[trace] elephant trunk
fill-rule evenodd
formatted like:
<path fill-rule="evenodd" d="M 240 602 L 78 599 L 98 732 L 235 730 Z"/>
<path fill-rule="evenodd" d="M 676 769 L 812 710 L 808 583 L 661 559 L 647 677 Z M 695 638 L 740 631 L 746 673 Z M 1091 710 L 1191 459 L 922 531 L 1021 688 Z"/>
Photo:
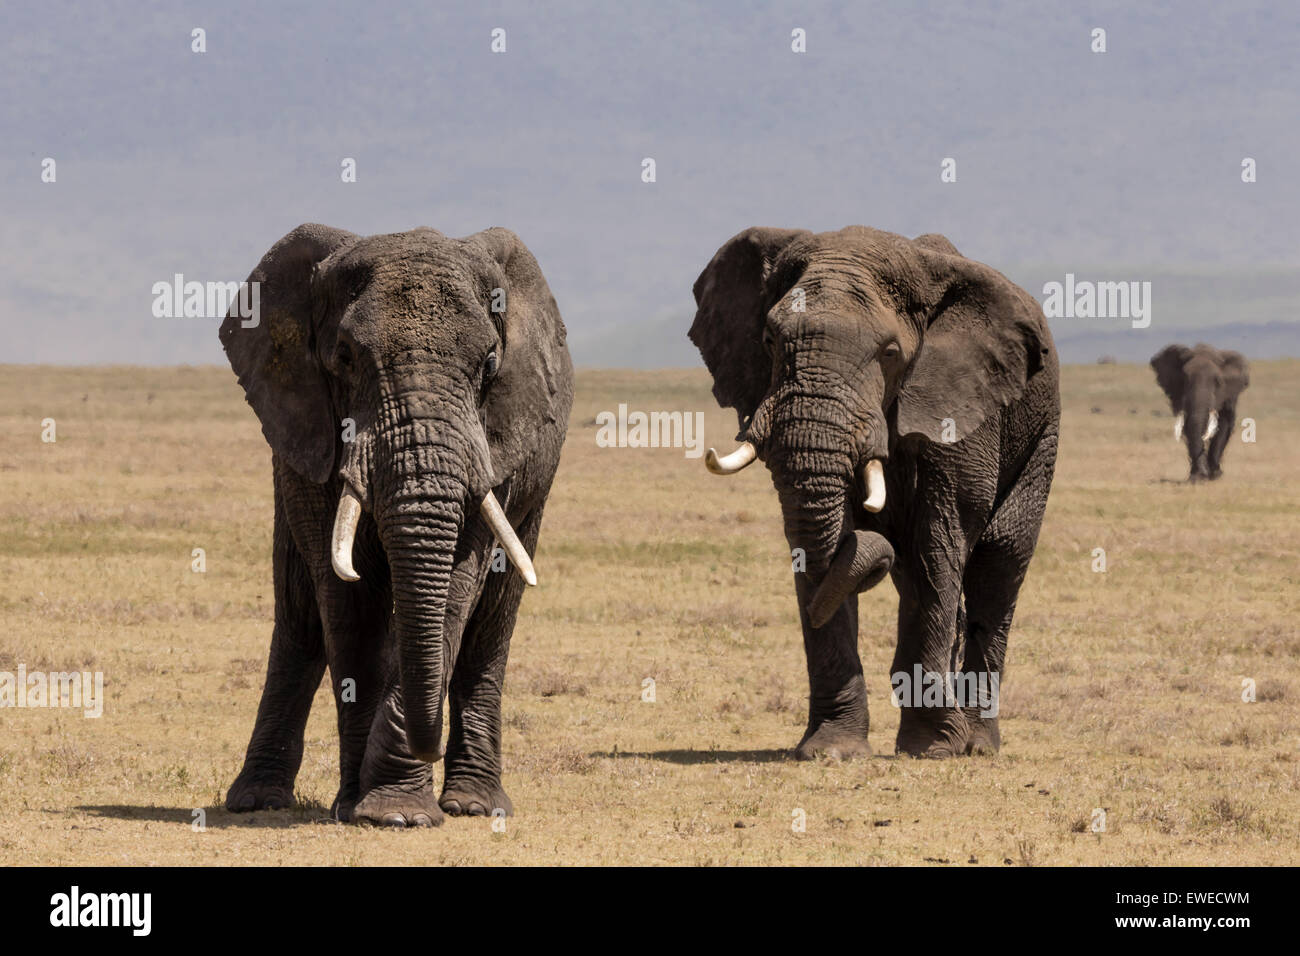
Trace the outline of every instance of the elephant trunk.
<path fill-rule="evenodd" d="M 414 495 L 404 504 L 392 505 L 380 525 L 381 540 L 388 557 L 392 582 L 394 631 L 398 647 L 403 711 L 409 747 L 415 758 L 432 762 L 441 757 L 442 713 L 448 675 L 446 620 L 448 593 L 456 547 L 463 523 L 462 498 L 432 498 Z"/>
<path fill-rule="evenodd" d="M 880 458 L 869 457 L 855 475 L 855 463 L 860 461 L 861 449 L 843 419 L 842 403 L 803 399 L 798 402 L 783 403 L 773 419 L 765 457 L 774 476 L 785 519 L 786 535 L 792 548 L 801 548 L 807 564 L 798 590 L 813 629 L 825 627 L 851 595 L 864 591 L 880 582 L 892 567 L 893 551 L 886 538 L 874 532 L 853 530 L 852 516 L 856 503 L 869 513 L 880 512 L 886 504 L 884 471 Z"/>
<path fill-rule="evenodd" d="M 864 530 L 856 530 L 844 535 L 827 572 L 809 604 L 808 611 L 811 624 L 816 628 L 824 626 L 849 596 L 866 591 L 882 581 L 892 567 L 894 552 L 887 539 L 877 533 Z"/>
<path fill-rule="evenodd" d="M 449 606 L 458 545 L 465 524 L 467 508 L 484 497 L 492 486 L 491 465 L 480 423 L 466 409 L 434 417 L 425 413 L 429 404 L 424 393 L 410 392 L 389 397 L 390 416 L 379 420 L 373 433 L 367 501 L 375 519 L 380 543 L 387 559 L 392 595 L 392 632 L 396 644 L 400 677 L 401 706 L 409 750 L 418 759 L 433 762 L 441 758 L 443 706 L 466 609 Z"/>
<path fill-rule="evenodd" d="M 1211 413 L 1208 399 L 1204 401 L 1189 402 L 1183 416 L 1182 436 L 1185 441 L 1194 474 L 1198 473 L 1200 464 L 1206 445 L 1214 430 L 1211 426 Z"/>

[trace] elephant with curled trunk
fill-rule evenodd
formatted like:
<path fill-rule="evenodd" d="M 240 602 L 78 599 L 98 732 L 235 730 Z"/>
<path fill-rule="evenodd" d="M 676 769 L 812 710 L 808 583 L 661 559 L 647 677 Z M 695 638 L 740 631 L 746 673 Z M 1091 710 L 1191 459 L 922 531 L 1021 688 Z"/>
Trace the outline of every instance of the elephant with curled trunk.
<path fill-rule="evenodd" d="M 1176 344 L 1165 347 L 1149 361 L 1176 417 L 1174 434 L 1185 441 L 1190 465 L 1189 480 L 1193 482 L 1220 478 L 1222 457 L 1235 427 L 1237 399 L 1249 383 L 1247 361 L 1236 351 L 1220 350 L 1199 342 L 1194 348 Z"/>
<path fill-rule="evenodd" d="M 233 308 L 221 328 L 221 341 L 273 453 L 275 621 L 265 686 L 243 769 L 227 794 L 227 808 L 242 811 L 290 805 L 311 701 L 328 664 L 337 706 L 341 776 L 334 817 L 397 826 L 436 826 L 446 813 L 480 815 L 513 809 L 500 783 L 501 692 L 509 644 L 524 585 L 537 583 L 531 560 L 568 421 L 572 397 L 572 370 L 561 316 L 536 261 L 515 233 L 497 227 L 459 240 L 430 229 L 366 237 L 309 223 L 294 230 L 271 247 L 248 279 L 260 284 L 260 314 L 248 321 Z M 431 763 L 441 758 L 444 699 L 450 700 L 443 792 L 434 800 Z"/>
<path fill-rule="evenodd" d="M 794 754 L 844 757 L 869 752 L 866 690 L 857 647 L 858 594 L 891 575 L 900 597 L 891 685 L 901 691 L 903 674 L 914 692 L 903 693 L 897 752 L 934 757 L 997 751 L 1000 741 L 995 698 L 1017 595 L 1035 546 L 1053 474 L 1059 423 L 1058 360 L 1038 302 L 995 270 L 964 257 L 941 235 L 905 236 L 851 226 L 836 233 L 751 227 L 723 245 L 693 286 L 698 309 L 690 334 L 714 379 L 714 398 L 739 414 L 741 446 L 724 457 L 710 449 L 705 462 L 714 473 L 729 474 L 760 458 L 770 471 L 782 508 L 787 542 L 807 563 L 794 574 L 810 684 L 808 727 Z M 958 694 L 971 687 L 983 675 L 983 692 Z"/>

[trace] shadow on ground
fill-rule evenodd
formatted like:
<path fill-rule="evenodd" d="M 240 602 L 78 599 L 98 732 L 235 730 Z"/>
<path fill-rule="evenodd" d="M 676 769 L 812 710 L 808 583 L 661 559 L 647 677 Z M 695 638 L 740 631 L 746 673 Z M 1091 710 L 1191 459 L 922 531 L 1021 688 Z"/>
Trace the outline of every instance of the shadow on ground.
<path fill-rule="evenodd" d="M 635 758 L 653 760 L 681 765 L 731 762 L 754 763 L 780 762 L 794 759 L 791 751 L 784 749 L 752 750 L 715 750 L 671 749 L 651 752 L 631 752 L 619 751 L 590 753 L 591 757 L 616 759 Z"/>
<path fill-rule="evenodd" d="M 616 751 L 590 753 L 589 757 L 615 759 L 636 758 L 682 765 L 692 765 L 712 763 L 766 763 L 796 761 L 793 750 L 781 748 L 764 750 L 715 750 L 675 749 L 645 752 Z M 896 760 L 896 754 L 877 754 L 863 755 L 864 759 L 881 760 Z M 820 761 L 832 758 L 819 757 Z"/>
<path fill-rule="evenodd" d="M 264 810 L 238 814 L 232 813 L 220 805 L 201 808 L 185 808 L 154 806 L 113 805 L 85 805 L 65 810 L 48 810 L 49 813 L 72 815 L 82 814 L 97 818 L 134 821 L 157 822 L 192 825 L 195 819 L 193 809 L 203 809 L 205 829 L 248 828 L 272 828 L 281 829 L 314 824 L 334 824 L 327 809 L 297 806 L 286 810 Z"/>

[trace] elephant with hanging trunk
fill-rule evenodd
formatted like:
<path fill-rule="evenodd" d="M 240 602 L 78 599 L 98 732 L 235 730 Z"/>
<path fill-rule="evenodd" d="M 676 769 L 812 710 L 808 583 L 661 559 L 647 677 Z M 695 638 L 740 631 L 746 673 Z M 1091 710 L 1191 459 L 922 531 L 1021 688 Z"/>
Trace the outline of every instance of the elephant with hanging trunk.
<path fill-rule="evenodd" d="M 260 284 L 260 313 L 249 321 L 232 308 L 221 329 L 221 341 L 271 449 L 274 481 L 273 559 L 275 619 L 265 686 L 243 769 L 228 792 L 226 806 L 235 812 L 289 806 L 302 755 L 304 728 L 313 697 L 328 665 L 336 702 L 340 750 L 340 786 L 332 808 L 335 818 L 398 826 L 439 825 L 444 813 L 480 815 L 513 810 L 501 784 L 501 692 L 509 644 L 524 586 L 537 583 L 531 560 L 566 429 L 572 398 L 572 370 L 560 313 L 534 257 L 514 233 L 497 227 L 459 240 L 429 229 L 368 237 L 309 223 L 292 231 L 271 247 L 248 279 Z M 443 700 L 450 708 L 443 790 L 435 800 L 431 764 L 443 756 Z"/>
<path fill-rule="evenodd" d="M 752 227 L 722 245 L 694 285 L 697 312 L 690 333 L 714 379 L 714 397 L 740 417 L 739 448 L 723 457 L 710 448 L 705 465 L 716 474 L 731 474 L 760 458 L 770 471 L 781 504 L 787 541 L 805 560 L 794 576 L 810 684 L 808 724 L 795 756 L 869 754 L 867 694 L 858 649 L 858 595 L 891 575 L 899 595 L 893 687 L 920 675 L 937 692 L 901 694 L 897 752 L 936 757 L 996 751 L 1001 746 L 995 699 L 1017 596 L 1036 543 L 1054 469 L 1060 413 L 1057 356 L 1037 300 L 996 271 L 964 257 L 939 234 L 912 238 L 851 226 L 835 233 Z"/>
<path fill-rule="evenodd" d="M 1149 361 L 1160 386 L 1170 401 L 1171 410 L 1176 416 L 1174 434 L 1185 441 L 1190 464 L 1189 481 L 1216 480 L 1222 473 L 1222 457 L 1235 427 L 1237 399 L 1249 383 L 1247 361 L 1237 351 L 1221 350 L 1200 342 L 1194 348 L 1176 344 L 1165 347 Z"/>

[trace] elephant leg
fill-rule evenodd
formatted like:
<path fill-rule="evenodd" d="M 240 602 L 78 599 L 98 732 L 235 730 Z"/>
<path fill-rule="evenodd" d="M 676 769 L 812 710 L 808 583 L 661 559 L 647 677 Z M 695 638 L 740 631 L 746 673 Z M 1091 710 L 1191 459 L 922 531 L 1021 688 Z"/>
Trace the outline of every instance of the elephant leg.
<path fill-rule="evenodd" d="M 809 681 L 809 710 L 806 730 L 794 753 L 795 759 L 808 760 L 821 756 L 844 759 L 872 753 L 868 741 L 869 719 L 866 687 L 857 647 L 858 613 L 856 596 L 843 602 L 823 626 L 813 627 L 807 610 L 814 593 L 806 574 L 798 573 L 795 580 Z"/>
<path fill-rule="evenodd" d="M 964 712 L 951 700 L 951 673 L 956 650 L 962 571 L 960 556 L 941 551 L 923 555 L 917 566 L 894 575 L 899 594 L 898 645 L 889 676 L 896 695 L 900 697 L 900 723 L 895 750 L 912 756 L 942 758 L 965 753 L 969 729 Z"/>
<path fill-rule="evenodd" d="M 501 702 L 508 651 L 525 582 L 508 563 L 502 571 L 489 571 L 480 599 L 468 624 L 450 684 L 450 724 L 443 790 L 438 804 L 449 815 L 487 816 L 499 809 L 511 816 L 514 808 L 501 783 Z M 534 554 L 542 517 L 541 507 L 529 515 L 519 529 L 519 538 L 530 556 Z"/>
<path fill-rule="evenodd" d="M 293 786 L 303 756 L 303 736 L 312 701 L 323 677 L 326 661 L 323 633 L 310 574 L 295 545 L 277 493 L 273 546 L 275 620 L 266 678 L 256 720 L 242 769 L 226 796 L 226 809 L 239 812 L 290 806 L 293 802 Z"/>
<path fill-rule="evenodd" d="M 361 583 L 346 585 L 335 578 L 321 583 L 321 617 L 329 622 L 325 628 L 329 667 L 336 705 L 340 755 L 340 784 L 331 812 L 334 819 L 350 821 L 361 792 L 361 769 L 375 717 L 388 685 L 389 671 L 396 669 L 396 659 L 388 645 L 384 604 L 392 599 L 384 581 L 375 581 L 375 574 L 368 573 Z"/>
<path fill-rule="evenodd" d="M 441 825 L 444 818 L 434 797 L 432 765 L 411 755 L 405 728 L 400 680 L 396 657 L 392 654 L 382 699 L 375 711 L 360 769 L 359 782 L 360 798 L 353 809 L 351 819 L 377 825 L 397 827 L 424 827 Z"/>
<path fill-rule="evenodd" d="M 1218 479 L 1222 473 L 1222 458 L 1227 446 L 1234 432 L 1236 419 L 1235 404 L 1226 404 L 1218 411 L 1218 422 L 1216 434 L 1211 439 L 1207 453 L 1207 470 L 1209 479 Z"/>
<path fill-rule="evenodd" d="M 972 754 L 996 753 L 1000 749 L 999 700 L 1009 633 L 1019 592 L 1036 546 L 1055 463 L 1056 437 L 1047 435 L 1034 450 L 1015 485 L 1000 504 L 968 560 L 963 583 L 966 621 L 964 654 L 957 680 L 962 684 L 963 693 L 959 703 L 963 706 L 970 730 L 966 752 Z"/>

